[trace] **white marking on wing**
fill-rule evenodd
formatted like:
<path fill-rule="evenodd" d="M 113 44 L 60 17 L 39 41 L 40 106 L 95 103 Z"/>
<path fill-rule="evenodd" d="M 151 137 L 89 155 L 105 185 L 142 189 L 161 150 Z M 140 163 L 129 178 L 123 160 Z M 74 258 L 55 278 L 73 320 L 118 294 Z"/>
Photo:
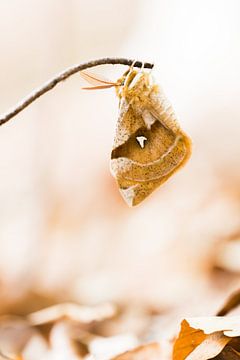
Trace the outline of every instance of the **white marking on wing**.
<path fill-rule="evenodd" d="M 136 139 L 141 147 L 142 148 L 144 148 L 145 144 L 144 142 L 148 140 L 147 139 L 145 136 L 137 136 Z"/>

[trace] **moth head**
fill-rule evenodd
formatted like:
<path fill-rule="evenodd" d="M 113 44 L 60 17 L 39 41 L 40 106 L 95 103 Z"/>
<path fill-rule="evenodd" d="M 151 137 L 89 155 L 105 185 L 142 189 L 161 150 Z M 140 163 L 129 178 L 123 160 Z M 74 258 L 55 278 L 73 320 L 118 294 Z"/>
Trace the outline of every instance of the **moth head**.
<path fill-rule="evenodd" d="M 121 98 L 123 97 L 128 98 L 128 97 L 132 98 L 132 97 L 141 95 L 152 90 L 154 83 L 151 73 L 141 70 L 137 70 L 130 68 L 123 75 L 117 82 L 116 91 L 118 97 Z"/>

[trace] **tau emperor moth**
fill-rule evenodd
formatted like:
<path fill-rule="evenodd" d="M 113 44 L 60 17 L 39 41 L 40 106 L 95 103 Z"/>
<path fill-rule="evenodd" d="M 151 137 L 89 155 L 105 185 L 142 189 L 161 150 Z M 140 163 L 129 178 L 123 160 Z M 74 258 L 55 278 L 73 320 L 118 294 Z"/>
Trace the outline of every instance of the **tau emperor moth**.
<path fill-rule="evenodd" d="M 87 72 L 81 73 L 84 78 L 94 86 L 84 89 L 102 89 L 115 86 L 117 95 L 119 99 L 119 114 L 117 124 L 116 132 L 111 155 L 111 171 L 117 182 L 120 191 L 124 199 L 129 206 L 135 206 L 141 202 L 159 186 L 163 183 L 181 167 L 184 165 L 191 155 L 191 140 L 182 130 L 179 125 L 172 107 L 168 102 L 164 94 L 160 88 L 154 81 L 151 72 L 142 69 L 136 70 L 131 66 L 116 83 L 114 83 Z"/>

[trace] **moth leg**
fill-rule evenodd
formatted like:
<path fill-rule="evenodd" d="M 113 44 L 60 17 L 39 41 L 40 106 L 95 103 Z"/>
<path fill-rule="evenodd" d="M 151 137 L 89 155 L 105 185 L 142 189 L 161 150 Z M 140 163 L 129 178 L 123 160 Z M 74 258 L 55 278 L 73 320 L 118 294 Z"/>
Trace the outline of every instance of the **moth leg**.
<path fill-rule="evenodd" d="M 133 70 L 134 66 L 137 61 L 138 60 L 134 60 L 129 68 L 129 69 L 125 78 L 124 84 L 123 85 L 124 87 L 129 85 L 128 82 L 130 76 L 133 72 Z M 132 80 L 131 78 L 130 83 Z"/>
<path fill-rule="evenodd" d="M 142 73 L 143 73 L 145 62 L 142 62 L 142 65 L 139 72 Z"/>
<path fill-rule="evenodd" d="M 137 61 L 138 60 L 134 60 L 131 65 L 130 68 L 131 72 L 133 70 L 134 66 Z"/>

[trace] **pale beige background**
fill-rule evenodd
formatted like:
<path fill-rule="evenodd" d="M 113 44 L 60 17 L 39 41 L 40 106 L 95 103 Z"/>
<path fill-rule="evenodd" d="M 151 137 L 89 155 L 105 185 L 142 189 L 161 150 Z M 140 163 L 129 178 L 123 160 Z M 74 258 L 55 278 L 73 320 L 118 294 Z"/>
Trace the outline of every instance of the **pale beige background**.
<path fill-rule="evenodd" d="M 0 0 L 0 44 L 1 48 L 0 69 L 0 111 L 4 112 L 23 96 L 59 71 L 75 63 L 106 56 L 122 56 L 155 62 L 155 75 L 175 108 L 183 128 L 193 139 L 193 155 L 189 164 L 137 208 L 130 209 L 125 205 L 109 172 L 109 160 L 117 116 L 118 103 L 113 90 L 89 93 L 81 91 L 82 81 L 78 75 L 59 86 L 0 129 L 0 276 L 3 288 L 10 292 L 21 292 L 30 288 L 40 292 L 59 292 L 60 295 L 86 303 L 93 303 L 107 299 L 145 301 L 161 306 L 184 303 L 190 297 L 197 302 L 213 291 L 213 284 L 209 276 L 217 243 L 224 238 L 239 231 L 240 223 L 240 148 L 239 144 L 240 126 L 240 106 L 239 102 L 240 84 L 240 24 L 239 20 L 240 4 L 238 0 L 204 0 L 200 1 L 154 0 L 113 1 L 55 0 Z M 96 71 L 114 80 L 122 73 L 123 67 L 100 67 Z M 229 282 L 224 288 L 217 288 L 214 293 L 221 295 L 236 283 Z"/>

